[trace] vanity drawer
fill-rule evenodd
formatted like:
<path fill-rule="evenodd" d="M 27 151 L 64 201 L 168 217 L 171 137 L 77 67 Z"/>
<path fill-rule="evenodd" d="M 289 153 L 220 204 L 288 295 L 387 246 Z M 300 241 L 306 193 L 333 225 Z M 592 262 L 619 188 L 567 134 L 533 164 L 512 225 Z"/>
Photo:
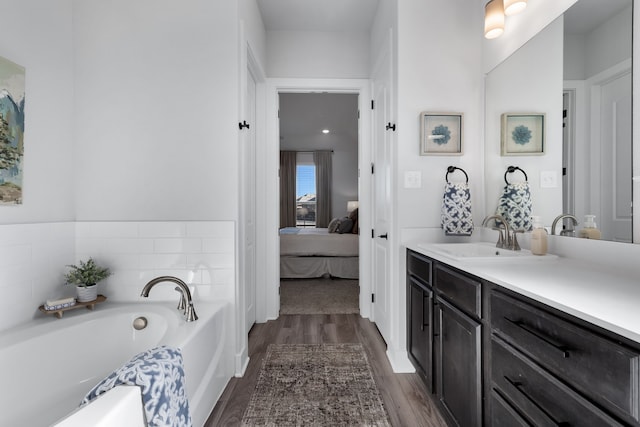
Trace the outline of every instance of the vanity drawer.
<path fill-rule="evenodd" d="M 471 277 L 462 274 L 439 264 L 435 265 L 435 287 L 439 293 L 454 303 L 459 308 L 466 312 L 479 318 L 481 317 L 481 291 L 482 287 L 481 282 Z"/>
<path fill-rule="evenodd" d="M 493 392 L 499 391 L 502 396 L 509 400 L 522 416 L 536 426 L 582 426 L 586 427 L 621 426 L 621 424 L 532 362 L 524 355 L 495 336 L 492 340 L 492 366 Z M 500 407 L 491 410 L 500 412 Z"/>
<path fill-rule="evenodd" d="M 407 254 L 407 270 L 409 274 L 421 280 L 424 284 L 431 285 L 432 277 L 432 261 L 427 257 L 412 251 L 408 249 Z"/>
<path fill-rule="evenodd" d="M 494 291 L 491 296 L 491 320 L 492 334 L 500 336 L 548 370 L 567 382 L 586 396 L 627 418 L 638 420 L 640 361 L 638 353 L 626 347 L 524 302 Z"/>
<path fill-rule="evenodd" d="M 522 418 L 518 412 L 494 389 L 491 393 L 491 414 L 490 418 L 492 427 L 529 427 L 532 425 Z"/>

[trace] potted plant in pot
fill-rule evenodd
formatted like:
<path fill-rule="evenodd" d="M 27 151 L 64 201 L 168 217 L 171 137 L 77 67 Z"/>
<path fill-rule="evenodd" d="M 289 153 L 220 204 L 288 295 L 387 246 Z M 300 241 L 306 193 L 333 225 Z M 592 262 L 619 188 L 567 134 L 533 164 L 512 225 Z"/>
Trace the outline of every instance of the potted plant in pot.
<path fill-rule="evenodd" d="M 65 279 L 67 283 L 76 285 L 78 302 L 87 302 L 97 300 L 97 283 L 111 275 L 111 273 L 108 268 L 98 266 L 91 257 L 86 261 L 79 261 L 78 265 L 67 265 L 70 269 L 65 275 Z"/>

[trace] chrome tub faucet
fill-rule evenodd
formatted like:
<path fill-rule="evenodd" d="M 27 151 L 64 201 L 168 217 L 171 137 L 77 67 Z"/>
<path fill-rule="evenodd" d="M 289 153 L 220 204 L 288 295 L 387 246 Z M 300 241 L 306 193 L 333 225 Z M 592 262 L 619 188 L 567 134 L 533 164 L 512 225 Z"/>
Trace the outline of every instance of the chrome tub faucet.
<path fill-rule="evenodd" d="M 163 282 L 171 282 L 177 285 L 174 289 L 180 292 L 180 301 L 177 309 L 185 310 L 183 312 L 187 322 L 196 321 L 198 317 L 195 311 L 190 291 L 188 286 L 185 282 L 178 278 L 173 276 L 160 276 L 149 281 L 143 288 L 141 294 L 142 297 L 148 297 L 151 289 L 156 285 Z"/>

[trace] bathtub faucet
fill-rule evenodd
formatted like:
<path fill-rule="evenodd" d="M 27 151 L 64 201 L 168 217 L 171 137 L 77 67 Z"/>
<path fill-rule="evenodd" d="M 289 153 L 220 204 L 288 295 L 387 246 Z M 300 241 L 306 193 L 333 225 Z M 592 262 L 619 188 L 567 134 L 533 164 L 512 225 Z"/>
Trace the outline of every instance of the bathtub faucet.
<path fill-rule="evenodd" d="M 175 289 L 181 292 L 181 299 L 178 308 L 182 310 L 183 308 L 187 323 L 198 319 L 194 307 L 191 294 L 188 286 L 185 282 L 178 278 L 173 276 L 160 276 L 149 281 L 142 290 L 141 295 L 143 297 L 148 297 L 151 289 L 152 288 L 159 283 L 164 282 L 171 282 L 177 285 Z"/>

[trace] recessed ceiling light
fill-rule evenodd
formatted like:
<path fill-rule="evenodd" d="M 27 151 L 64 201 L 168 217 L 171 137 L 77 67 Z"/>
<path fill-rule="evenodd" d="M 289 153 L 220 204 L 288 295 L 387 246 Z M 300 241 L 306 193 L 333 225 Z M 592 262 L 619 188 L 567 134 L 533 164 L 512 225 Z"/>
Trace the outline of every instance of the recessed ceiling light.
<path fill-rule="evenodd" d="M 323 129 L 322 132 L 324 134 L 328 134 L 330 132 L 329 129 Z"/>

